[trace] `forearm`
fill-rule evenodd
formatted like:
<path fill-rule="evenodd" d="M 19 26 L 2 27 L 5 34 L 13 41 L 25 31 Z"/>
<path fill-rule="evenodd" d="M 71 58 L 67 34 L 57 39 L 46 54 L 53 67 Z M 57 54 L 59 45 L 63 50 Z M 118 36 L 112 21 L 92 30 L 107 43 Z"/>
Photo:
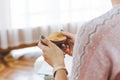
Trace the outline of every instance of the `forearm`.
<path fill-rule="evenodd" d="M 55 80 L 68 80 L 67 77 L 66 71 L 63 69 L 59 70 L 58 70 L 55 75 Z"/>

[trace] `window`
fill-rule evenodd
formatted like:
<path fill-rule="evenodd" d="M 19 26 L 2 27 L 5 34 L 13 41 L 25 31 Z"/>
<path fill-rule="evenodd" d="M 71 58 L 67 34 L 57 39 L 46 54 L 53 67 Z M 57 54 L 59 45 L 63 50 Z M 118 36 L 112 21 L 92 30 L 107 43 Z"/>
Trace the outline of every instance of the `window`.
<path fill-rule="evenodd" d="M 110 0 L 12 0 L 10 1 L 11 7 L 11 26 L 15 28 L 28 27 L 34 27 L 44 25 L 57 24 L 61 24 L 73 22 L 82 22 L 87 21 L 100 15 L 104 13 L 111 8 L 111 5 Z"/>

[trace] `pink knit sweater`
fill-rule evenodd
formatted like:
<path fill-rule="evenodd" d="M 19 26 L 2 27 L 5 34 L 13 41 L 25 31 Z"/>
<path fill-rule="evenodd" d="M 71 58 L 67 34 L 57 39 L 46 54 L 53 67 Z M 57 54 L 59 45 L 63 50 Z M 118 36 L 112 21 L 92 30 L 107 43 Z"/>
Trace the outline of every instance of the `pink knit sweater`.
<path fill-rule="evenodd" d="M 75 43 L 73 55 L 73 64 L 72 71 L 71 75 L 70 80 L 120 80 L 120 6 L 116 6 L 108 12 L 105 14 L 89 22 L 82 26 L 82 28 L 78 30 Z"/>

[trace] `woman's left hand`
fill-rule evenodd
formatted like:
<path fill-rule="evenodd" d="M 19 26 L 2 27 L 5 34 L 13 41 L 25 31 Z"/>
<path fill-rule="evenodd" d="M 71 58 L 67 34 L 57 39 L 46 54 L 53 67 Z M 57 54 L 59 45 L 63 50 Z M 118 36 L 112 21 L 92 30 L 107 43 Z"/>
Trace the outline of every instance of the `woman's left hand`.
<path fill-rule="evenodd" d="M 45 39 L 41 39 L 39 43 L 38 42 L 38 46 L 41 50 L 42 48 L 44 60 L 50 65 L 53 67 L 64 66 L 65 66 L 64 61 L 64 52 L 58 47 L 56 45 L 46 38 Z"/>

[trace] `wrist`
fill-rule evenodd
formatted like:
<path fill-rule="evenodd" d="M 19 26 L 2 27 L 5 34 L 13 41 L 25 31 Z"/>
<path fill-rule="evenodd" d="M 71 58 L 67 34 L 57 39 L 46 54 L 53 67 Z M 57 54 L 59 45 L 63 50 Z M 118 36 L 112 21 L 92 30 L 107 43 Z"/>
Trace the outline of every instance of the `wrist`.
<path fill-rule="evenodd" d="M 65 71 L 65 72 L 67 76 L 68 72 L 66 68 L 64 67 L 66 66 L 57 66 L 59 67 L 54 67 L 53 70 L 53 74 L 54 78 L 55 76 L 58 71 L 63 71 L 61 70 Z"/>
<path fill-rule="evenodd" d="M 53 65 L 53 68 L 59 67 L 60 66 L 65 67 L 64 61 L 63 63 L 60 63 Z"/>

